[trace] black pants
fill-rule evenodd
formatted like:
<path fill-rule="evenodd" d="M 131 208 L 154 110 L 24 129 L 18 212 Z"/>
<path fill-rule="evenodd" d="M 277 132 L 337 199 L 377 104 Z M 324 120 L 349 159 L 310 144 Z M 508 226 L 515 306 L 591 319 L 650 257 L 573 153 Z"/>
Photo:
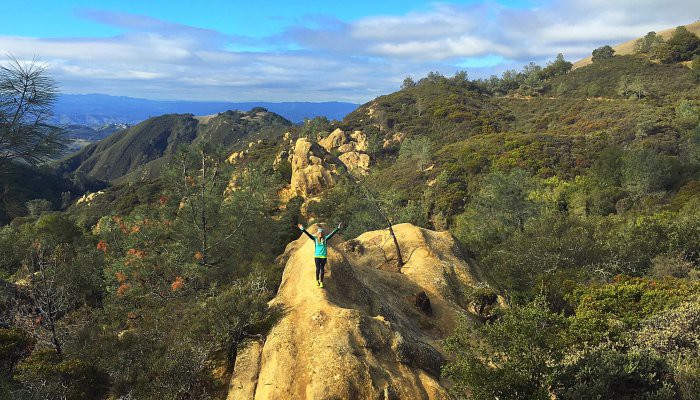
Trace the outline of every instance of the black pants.
<path fill-rule="evenodd" d="M 319 281 L 323 282 L 324 270 L 327 260 L 326 258 L 315 258 L 316 272 L 316 280 Z"/>

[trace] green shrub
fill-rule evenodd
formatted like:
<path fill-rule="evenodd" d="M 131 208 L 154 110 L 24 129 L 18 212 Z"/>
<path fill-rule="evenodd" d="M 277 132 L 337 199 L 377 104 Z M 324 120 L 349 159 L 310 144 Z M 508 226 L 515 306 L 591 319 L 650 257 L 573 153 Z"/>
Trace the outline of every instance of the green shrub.
<path fill-rule="evenodd" d="M 678 358 L 673 365 L 674 380 L 678 389 L 678 392 L 682 400 L 700 400 L 700 391 L 697 389 L 700 388 L 700 357 L 697 353 Z"/>
<path fill-rule="evenodd" d="M 27 333 L 17 328 L 0 328 L 0 376 L 10 377 L 16 364 L 23 358 L 29 355 L 33 341 Z"/>
<path fill-rule="evenodd" d="M 677 306 L 656 315 L 644 322 L 643 326 L 635 335 L 634 342 L 638 348 L 653 350 L 666 357 L 671 358 L 688 354 L 698 354 L 700 350 L 700 304 L 697 300 L 698 296 L 691 296 L 687 301 Z"/>
<path fill-rule="evenodd" d="M 611 283 L 580 285 L 566 298 L 573 306 L 575 317 L 571 322 L 571 342 L 586 345 L 594 346 L 600 343 L 621 341 L 632 331 L 642 328 L 647 320 L 677 307 L 691 298 L 700 294 L 700 283 L 684 279 L 668 278 L 657 280 L 619 276 Z"/>
<path fill-rule="evenodd" d="M 542 298 L 525 306 L 516 306 L 506 312 L 492 323 L 474 326 L 472 322 L 462 318 L 453 335 L 447 341 L 447 349 L 455 356 L 444 368 L 443 372 L 455 382 L 452 392 L 457 396 L 477 400 L 491 400 L 495 398 L 506 400 L 529 399 L 550 400 L 549 386 L 551 374 L 563 355 L 560 332 L 566 328 L 566 321 L 564 317 L 549 310 Z"/>
<path fill-rule="evenodd" d="M 661 58 L 662 62 L 668 63 L 692 60 L 694 56 L 700 54 L 700 38 L 683 26 L 679 26 L 675 30 L 673 34 L 663 47 L 663 54 Z"/>
<path fill-rule="evenodd" d="M 74 358 L 64 360 L 58 357 L 53 350 L 37 350 L 17 366 L 14 378 L 22 384 L 25 391 L 35 398 L 58 399 L 63 398 L 73 400 L 102 399 L 106 396 L 109 386 L 109 377 L 102 371 L 94 365 L 83 360 Z"/>
<path fill-rule="evenodd" d="M 622 352 L 612 348 L 602 348 L 588 352 L 575 362 L 565 365 L 556 372 L 553 379 L 552 390 L 558 399 L 565 400 L 586 400 L 603 399 L 636 400 L 644 399 L 653 400 L 672 400 L 676 398 L 671 379 L 670 369 L 662 359 L 649 352 L 643 351 Z"/>
<path fill-rule="evenodd" d="M 596 49 L 592 51 L 592 60 L 594 63 L 609 59 L 614 57 L 615 50 L 609 45 L 605 45 Z"/>
<path fill-rule="evenodd" d="M 563 277 L 582 277 L 591 275 L 591 266 L 601 261 L 607 255 L 594 238 L 595 231 L 592 225 L 581 219 L 557 212 L 553 212 L 529 220 L 523 232 L 516 232 L 500 244 L 491 249 L 484 257 L 483 264 L 491 271 L 491 275 L 502 288 L 508 290 L 509 294 L 518 299 L 526 298 L 532 295 L 532 291 L 543 284 L 549 285 Z"/>

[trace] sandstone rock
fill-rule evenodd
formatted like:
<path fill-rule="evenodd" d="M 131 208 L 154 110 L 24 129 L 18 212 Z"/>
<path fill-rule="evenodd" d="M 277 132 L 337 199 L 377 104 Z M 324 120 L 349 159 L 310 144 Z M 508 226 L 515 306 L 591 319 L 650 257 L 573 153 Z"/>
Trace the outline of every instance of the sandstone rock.
<path fill-rule="evenodd" d="M 236 162 L 244 157 L 244 152 L 242 151 L 240 152 L 234 152 L 227 158 L 227 162 L 228 162 L 231 164 L 235 164 Z"/>
<path fill-rule="evenodd" d="M 333 157 L 328 153 L 319 145 L 304 138 L 301 138 L 297 140 L 291 159 L 292 169 L 291 185 L 291 190 L 301 197 L 308 198 L 317 195 L 327 188 L 334 186 L 337 181 L 338 176 L 337 167 L 333 161 Z"/>
<path fill-rule="evenodd" d="M 352 152 L 350 151 L 355 151 L 355 144 L 354 142 L 350 142 L 342 145 L 337 148 L 338 152 L 343 153 Z"/>
<path fill-rule="evenodd" d="M 259 366 L 263 345 L 257 341 L 248 341 L 238 352 L 234 368 L 237 372 L 231 380 L 229 386 L 227 400 L 253 399 L 254 397 L 257 384 L 257 370 Z"/>
<path fill-rule="evenodd" d="M 91 205 L 92 201 L 97 197 L 105 193 L 105 192 L 100 190 L 100 191 L 88 194 L 85 194 L 80 198 L 76 201 L 76 204 L 86 203 L 87 205 Z"/>
<path fill-rule="evenodd" d="M 350 171 L 359 173 L 361 175 L 365 175 L 369 172 L 370 159 L 369 155 L 363 153 L 353 152 L 355 151 L 346 153 L 340 155 L 339 158 L 343 163 Z"/>
<path fill-rule="evenodd" d="M 289 152 L 288 152 L 284 150 L 279 153 L 278 153 L 273 162 L 273 169 L 276 170 L 280 167 L 279 166 L 282 162 L 283 161 L 287 161 L 289 157 Z"/>
<path fill-rule="evenodd" d="M 390 138 L 386 139 L 384 139 L 383 144 L 383 148 L 387 148 L 395 146 L 400 145 L 403 140 L 406 134 L 399 132 L 393 134 Z"/>
<path fill-rule="evenodd" d="M 366 152 L 368 149 L 368 141 L 366 136 L 363 132 L 359 131 L 355 131 L 350 135 L 352 139 L 356 144 L 355 146 L 355 150 L 360 151 Z"/>
<path fill-rule="evenodd" d="M 343 131 L 339 128 L 337 128 L 327 137 L 319 141 L 319 143 L 325 150 L 329 152 L 338 147 L 349 142 L 349 136 Z"/>
<path fill-rule="evenodd" d="M 390 272 L 377 267 L 396 256 L 386 230 L 368 232 L 345 244 L 339 236 L 330 241 L 325 290 L 316 288 L 313 277 L 313 243 L 304 236 L 289 244 L 278 260 L 285 268 L 277 295 L 269 305 L 285 310 L 282 317 L 267 335 L 258 362 L 236 362 L 232 379 L 232 390 L 238 390 L 240 399 L 412 399 L 447 400 L 449 383 L 439 375 L 445 359 L 440 342 L 452 332 L 458 316 L 466 314 L 461 303 L 461 288 L 475 282 L 473 267 L 462 258 L 454 239 L 448 232 L 432 232 L 406 223 L 393 226 L 407 261 L 400 272 Z M 416 309 L 413 294 L 423 291 L 430 297 L 433 315 L 429 316 Z M 241 391 L 239 382 L 256 382 L 254 391 Z M 256 359 L 254 353 L 246 359 Z"/>

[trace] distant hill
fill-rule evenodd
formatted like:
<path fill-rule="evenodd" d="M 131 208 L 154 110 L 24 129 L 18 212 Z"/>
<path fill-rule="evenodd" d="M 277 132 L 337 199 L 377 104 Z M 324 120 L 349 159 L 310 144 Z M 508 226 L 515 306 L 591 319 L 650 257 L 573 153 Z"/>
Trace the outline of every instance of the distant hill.
<path fill-rule="evenodd" d="M 629 55 L 634 53 L 634 43 L 642 37 L 636 38 L 626 42 L 612 46 L 616 55 Z M 700 20 L 684 26 L 690 31 L 697 35 L 700 35 Z M 668 40 L 676 29 L 674 28 L 667 29 L 660 31 L 655 32 L 664 38 L 664 40 Z M 575 62 L 573 67 L 574 69 L 593 63 L 590 56 L 586 58 Z M 645 35 L 648 32 L 644 32 Z"/>
<path fill-rule="evenodd" d="M 64 153 L 56 158 L 59 159 L 78 151 L 84 147 L 90 144 L 105 138 L 114 133 L 120 130 L 129 128 L 129 124 L 119 123 L 120 124 L 111 123 L 100 126 L 95 126 L 79 125 L 75 124 L 61 126 L 65 131 L 65 136 L 70 140 Z"/>
<path fill-rule="evenodd" d="M 97 141 L 103 139 L 116 132 L 123 129 L 127 129 L 129 125 L 122 123 L 111 123 L 95 127 L 91 126 L 76 124 L 63 126 L 66 137 L 73 139 L 77 139 L 89 141 Z"/>
<path fill-rule="evenodd" d="M 207 115 L 214 114 L 228 110 L 248 110 L 255 107 L 263 107 L 295 123 L 301 122 L 306 118 L 321 116 L 339 120 L 357 108 L 358 104 L 339 102 L 208 102 L 182 101 L 163 101 L 98 94 L 77 95 L 73 94 L 64 94 L 59 97 L 54 109 L 55 113 L 54 122 L 63 125 L 84 125 L 94 127 L 118 123 L 135 124 L 154 116 L 166 114 L 178 114 L 191 113 L 195 115 Z"/>
<path fill-rule="evenodd" d="M 187 145 L 206 139 L 212 143 L 232 150 L 253 141 L 264 139 L 275 139 L 291 127 L 292 123 L 281 116 L 261 108 L 254 108 L 248 112 L 228 111 L 206 118 L 196 117 L 191 114 L 168 114 L 148 119 L 127 129 L 118 132 L 96 143 L 88 145 L 59 163 L 60 172 L 77 173 L 97 180 L 110 181 L 136 174 L 140 176 L 156 176 L 162 166 L 176 151 L 180 145 Z"/>

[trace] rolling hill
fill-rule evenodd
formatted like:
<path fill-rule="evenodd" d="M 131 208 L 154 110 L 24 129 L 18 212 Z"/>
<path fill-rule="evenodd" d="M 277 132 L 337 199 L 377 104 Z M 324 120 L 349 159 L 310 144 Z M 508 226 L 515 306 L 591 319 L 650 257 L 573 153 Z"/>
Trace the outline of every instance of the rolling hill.
<path fill-rule="evenodd" d="M 253 141 L 276 138 L 293 125 L 290 121 L 263 108 L 255 108 L 248 112 L 228 111 L 215 116 L 203 117 L 196 117 L 191 114 L 168 114 L 148 119 L 134 126 L 116 133 L 99 142 L 89 145 L 62 161 L 58 167 L 61 172 L 82 174 L 97 180 L 110 181 L 125 177 L 127 175 L 156 176 L 162 166 L 176 151 L 180 145 L 187 145 L 204 140 L 231 150 Z"/>
<path fill-rule="evenodd" d="M 547 74 L 535 69 L 487 82 L 435 73 L 364 104 L 341 120 L 313 130 L 262 108 L 213 114 L 166 114 L 146 120 L 87 147 L 62 162 L 62 172 L 79 182 L 83 176 L 111 181 L 109 188 L 85 195 L 65 211 L 22 214 L 0 232 L 0 288 L 27 286 L 27 294 L 40 293 L 44 273 L 28 269 L 44 258 L 66 293 L 76 293 L 57 327 L 65 328 L 63 358 L 57 357 L 58 341 L 34 348 L 23 332 L 50 339 L 33 313 L 2 336 L 17 364 L 9 388 L 17 391 L 26 386 L 103 391 L 83 398 L 292 399 L 450 399 L 454 398 L 569 399 L 695 399 L 700 366 L 700 241 L 700 161 L 700 77 L 681 64 L 657 64 L 640 55 L 624 54 L 576 69 Z M 227 173 L 209 175 L 199 161 L 183 168 L 182 180 L 157 179 L 160 168 L 179 147 L 210 141 L 236 153 L 230 169 L 242 173 L 240 180 Z M 299 223 L 313 233 L 336 226 L 342 231 L 329 242 L 325 286 L 313 282 L 314 245 L 296 228 Z M 15 180 L 32 186 L 22 200 L 57 197 L 70 182 L 30 180 L 29 170 Z M 17 312 L 3 305 L 0 292 L 0 316 Z M 51 259 L 43 255 L 55 245 Z"/>
<path fill-rule="evenodd" d="M 639 37 L 626 42 L 612 46 L 616 53 L 616 55 L 630 55 L 634 53 L 634 46 Z M 697 35 L 700 35 L 700 20 L 684 26 L 690 31 Z M 590 56 L 574 63 L 573 69 L 576 69 L 591 64 L 592 60 Z M 675 28 L 671 28 L 656 32 L 656 33 L 664 38 L 664 40 L 668 40 L 671 36 Z"/>

